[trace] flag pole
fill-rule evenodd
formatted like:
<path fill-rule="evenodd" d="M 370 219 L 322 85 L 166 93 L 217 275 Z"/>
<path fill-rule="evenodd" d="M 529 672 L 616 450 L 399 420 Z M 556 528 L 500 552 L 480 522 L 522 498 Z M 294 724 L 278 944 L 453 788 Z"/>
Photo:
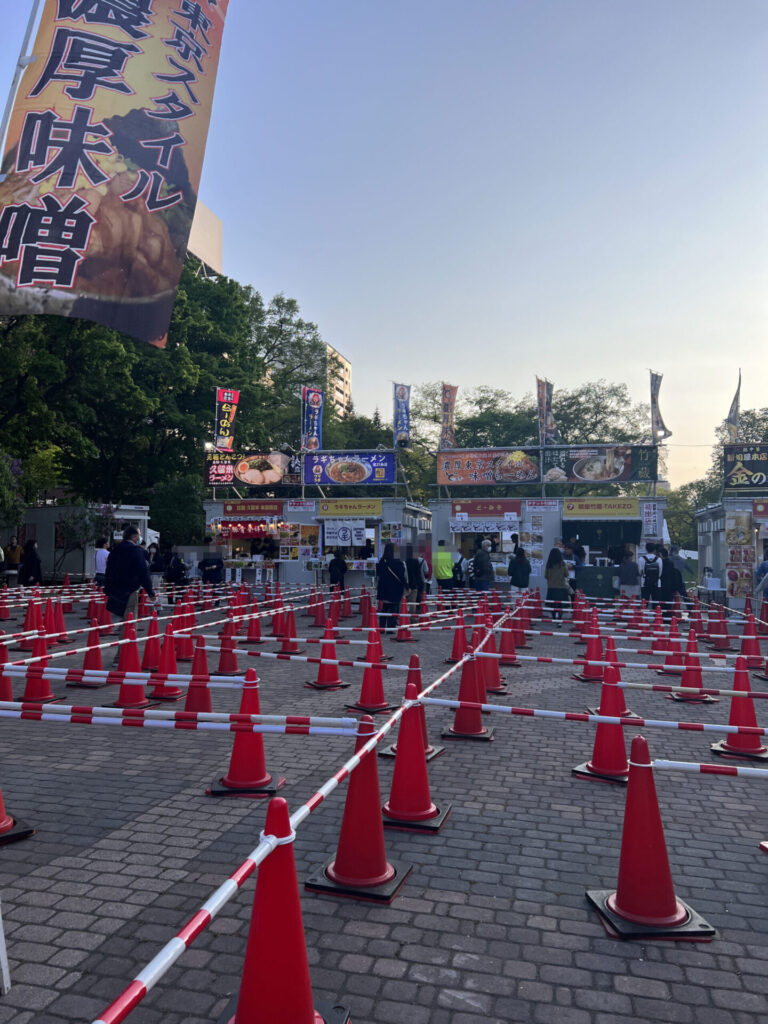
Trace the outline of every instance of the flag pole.
<path fill-rule="evenodd" d="M 13 106 L 22 75 L 27 66 L 36 60 L 35 56 L 28 52 L 30 42 L 38 17 L 41 0 L 33 0 L 32 10 L 28 22 L 10 90 L 0 124 L 0 160 L 4 151 L 7 131 Z M 0 182 L 4 181 L 6 176 L 0 172 Z"/>

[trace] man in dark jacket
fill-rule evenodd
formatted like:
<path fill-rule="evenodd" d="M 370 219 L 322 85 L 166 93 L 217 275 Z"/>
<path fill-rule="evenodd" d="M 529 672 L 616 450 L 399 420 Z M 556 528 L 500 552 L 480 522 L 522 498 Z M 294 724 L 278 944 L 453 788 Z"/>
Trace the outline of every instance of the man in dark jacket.
<path fill-rule="evenodd" d="M 494 579 L 494 572 L 490 557 L 491 541 L 485 538 L 475 554 L 474 559 L 473 585 L 475 590 L 482 591 L 486 591 L 490 590 Z"/>
<path fill-rule="evenodd" d="M 107 608 L 114 615 L 123 619 L 129 614 L 136 615 L 139 590 L 143 587 L 152 601 L 156 600 L 149 571 L 147 560 L 139 545 L 140 535 L 137 527 L 129 526 L 124 530 L 122 542 L 113 549 L 107 559 L 104 588 L 107 598 Z"/>

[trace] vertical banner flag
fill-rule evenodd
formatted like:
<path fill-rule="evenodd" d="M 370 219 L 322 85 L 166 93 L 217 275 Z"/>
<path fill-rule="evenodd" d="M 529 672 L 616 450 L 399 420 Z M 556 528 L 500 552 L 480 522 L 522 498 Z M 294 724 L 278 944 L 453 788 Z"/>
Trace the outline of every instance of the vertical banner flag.
<path fill-rule="evenodd" d="M 663 375 L 650 370 L 650 391 L 651 421 L 652 439 L 654 444 L 658 443 L 673 434 L 667 429 L 662 418 L 659 407 L 659 393 Z"/>
<path fill-rule="evenodd" d="M 218 451 L 232 451 L 234 442 L 233 425 L 239 400 L 239 390 L 231 390 L 217 387 L 215 435 L 214 446 Z"/>
<path fill-rule="evenodd" d="M 92 320 L 159 347 L 164 347 L 195 210 L 228 0 L 45 0 L 32 61 L 25 71 L 12 113 L 1 168 L 5 178 L 0 184 L 0 314 L 46 313 Z"/>
<path fill-rule="evenodd" d="M 394 383 L 393 388 L 394 407 L 393 420 L 393 439 L 395 448 L 410 448 L 410 398 L 411 386 Z"/>
<path fill-rule="evenodd" d="M 307 387 L 302 387 L 302 427 L 301 448 L 312 451 L 322 449 L 322 419 L 324 396 L 323 391 Z"/>
<path fill-rule="evenodd" d="M 455 440 L 454 419 L 456 398 L 459 386 L 453 386 L 443 383 L 442 388 L 441 413 L 441 431 L 439 445 L 439 449 L 456 448 Z"/>
<path fill-rule="evenodd" d="M 540 445 L 544 446 L 548 444 L 562 444 L 562 438 L 553 416 L 552 407 L 553 384 L 545 379 L 537 378 L 537 397 Z"/>
<path fill-rule="evenodd" d="M 739 370 L 739 376 L 737 389 L 732 402 L 727 418 L 725 422 L 728 442 L 733 443 L 737 442 L 740 417 L 740 398 L 741 376 L 741 370 Z"/>

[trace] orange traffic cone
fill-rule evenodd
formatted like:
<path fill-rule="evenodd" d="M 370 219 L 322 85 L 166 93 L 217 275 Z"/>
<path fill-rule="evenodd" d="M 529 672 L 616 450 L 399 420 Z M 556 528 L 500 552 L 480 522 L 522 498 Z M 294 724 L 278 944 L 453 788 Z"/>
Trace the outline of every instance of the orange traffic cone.
<path fill-rule="evenodd" d="M 463 611 L 459 609 L 456 616 L 456 623 L 453 636 L 453 640 L 451 653 L 449 657 L 445 659 L 445 663 L 452 664 L 460 662 L 467 650 L 467 645 L 466 632 Z"/>
<path fill-rule="evenodd" d="M 0 590 L 0 621 L 6 621 L 11 619 L 11 615 L 8 603 L 8 590 L 6 586 L 3 586 Z"/>
<path fill-rule="evenodd" d="M 431 801 L 423 734 L 419 713 L 420 704 L 414 704 L 403 713 L 399 728 L 393 777 L 389 800 L 383 807 L 384 827 L 408 831 L 439 832 L 451 811 L 451 805 L 447 804 L 441 809 Z M 409 683 L 406 688 L 405 701 L 417 701 L 419 691 L 414 683 Z"/>
<path fill-rule="evenodd" d="M 125 618 L 123 640 L 128 642 L 121 644 L 118 666 L 116 671 L 122 673 L 141 673 L 141 667 L 132 615 L 129 613 Z M 129 682 L 124 677 L 121 681 L 117 699 L 111 706 L 115 707 L 136 709 L 149 706 L 150 702 L 147 698 L 143 682 Z"/>
<path fill-rule="evenodd" d="M 588 890 L 586 895 L 600 915 L 607 932 L 611 937 L 648 939 L 659 938 L 693 941 L 709 941 L 715 936 L 715 930 L 689 906 L 676 898 L 671 874 L 647 741 L 641 736 L 636 736 L 632 741 L 617 890 Z"/>
<path fill-rule="evenodd" d="M 456 709 L 453 726 L 443 730 L 441 736 L 445 739 L 464 739 L 490 741 L 493 737 L 493 729 L 484 727 L 482 723 L 482 713 L 480 708 L 470 708 L 460 707 Z M 474 655 L 474 650 L 470 648 L 469 654 L 462 668 L 458 699 L 460 702 L 481 703 L 478 699 L 479 695 L 477 660 Z"/>
<path fill-rule="evenodd" d="M 156 612 L 153 612 L 150 621 L 141 661 L 141 665 L 142 671 L 149 672 L 155 671 L 159 668 L 161 654 L 160 647 L 158 618 Z"/>
<path fill-rule="evenodd" d="M 591 760 L 572 769 L 572 774 L 578 777 L 621 783 L 627 783 L 629 767 L 626 754 L 622 724 L 597 723 L 593 752 Z M 605 670 L 598 713 L 602 716 L 621 718 L 624 700 L 621 688 L 616 685 L 620 680 L 618 669 L 609 664 Z"/>
<path fill-rule="evenodd" d="M 754 616 L 750 614 L 747 618 L 745 623 L 741 641 L 740 655 L 746 659 L 746 667 L 749 669 L 754 669 L 762 666 L 762 659 L 759 642 L 756 631 Z"/>
<path fill-rule="evenodd" d="M 210 689 L 207 684 L 210 678 L 208 672 L 207 655 L 203 637 L 197 637 L 195 652 L 191 668 L 191 679 L 188 687 L 184 710 L 194 712 L 212 712 Z"/>
<path fill-rule="evenodd" d="M 104 677 L 88 678 L 87 672 L 102 672 L 103 668 L 99 632 L 97 621 L 94 617 L 91 621 L 91 626 L 88 633 L 87 646 L 83 662 L 83 676 L 80 680 L 66 682 L 66 688 L 75 688 L 94 689 L 106 687 L 108 682 Z"/>
<path fill-rule="evenodd" d="M 667 641 L 667 655 L 663 666 L 657 670 L 658 674 L 676 674 L 681 675 L 684 673 L 685 667 L 681 646 L 681 642 L 678 630 L 677 620 L 673 615 L 670 624 Z"/>
<path fill-rule="evenodd" d="M 1 642 L 4 635 L 4 631 L 0 630 L 0 700 L 7 701 L 13 701 L 12 682 L 11 677 L 3 671 L 5 665 L 7 665 L 9 660 L 8 655 L 8 649 L 6 644 Z"/>
<path fill-rule="evenodd" d="M 762 600 L 760 613 L 757 625 L 758 629 L 758 634 L 763 635 L 768 634 L 768 598 L 764 595 Z"/>
<path fill-rule="evenodd" d="M 732 689 L 744 692 L 744 697 L 732 697 L 729 718 L 729 726 L 756 728 L 757 724 L 753 700 L 751 694 L 745 657 L 739 657 L 736 661 Z M 727 735 L 726 739 L 711 745 L 711 751 L 720 756 L 764 761 L 768 759 L 768 749 L 763 744 L 758 734 L 736 733 Z"/>
<path fill-rule="evenodd" d="M 707 703 L 718 702 L 718 699 L 703 693 L 703 682 L 700 658 L 698 654 L 698 646 L 694 631 L 690 629 L 686 649 L 683 674 L 679 684 L 686 689 L 686 692 L 678 691 L 668 696 L 668 698 L 679 702 L 686 702 Z"/>
<path fill-rule="evenodd" d="M 416 707 L 420 721 L 423 739 L 425 757 L 428 762 L 443 753 L 446 748 L 441 745 L 433 745 L 429 740 L 425 710 L 423 704 L 419 703 Z M 406 682 L 406 692 L 409 685 L 415 685 L 417 696 L 423 689 L 419 656 L 415 653 L 410 656 L 408 672 Z M 397 744 L 395 743 L 379 749 L 379 757 L 396 757 Z"/>
<path fill-rule="evenodd" d="M 241 675 L 238 661 L 238 657 L 235 648 L 235 641 L 233 637 L 230 636 L 221 638 L 221 643 L 219 661 L 215 674 L 220 675 Z"/>
<path fill-rule="evenodd" d="M 601 682 L 603 678 L 603 665 L 594 663 L 603 661 L 602 645 L 599 635 L 595 635 L 599 629 L 591 626 L 588 638 L 585 659 L 577 659 L 575 664 L 583 664 L 583 671 L 572 673 L 572 678 L 582 681 L 593 682 Z"/>
<path fill-rule="evenodd" d="M 410 631 L 409 627 L 410 623 L 410 619 L 405 595 L 404 594 L 401 600 L 396 636 L 393 638 L 398 642 L 416 642 Z"/>
<path fill-rule="evenodd" d="M 62 601 L 57 601 L 54 605 L 54 618 L 58 644 L 70 644 L 75 641 L 67 635 L 66 624 L 64 618 L 64 607 Z"/>
<path fill-rule="evenodd" d="M 319 872 L 306 881 L 305 888 L 311 891 L 330 893 L 386 904 L 391 903 L 413 868 L 397 862 L 388 861 L 385 847 L 376 758 L 372 751 L 361 760 L 360 764 L 350 775 L 347 795 L 336 856 Z M 360 720 L 355 749 L 356 755 L 375 732 L 372 718 L 366 714 Z"/>
<path fill-rule="evenodd" d="M 395 707 L 387 702 L 384 694 L 382 673 L 379 661 L 373 661 L 368 664 L 364 671 L 360 697 L 356 703 L 344 705 L 349 709 L 362 711 L 370 714 L 385 713 Z M 376 647 L 376 636 L 370 631 L 367 649 L 375 655 Z"/>
<path fill-rule="evenodd" d="M 260 618 L 258 612 L 258 607 L 256 601 L 253 601 L 250 611 L 250 615 L 248 621 L 248 628 L 247 635 L 243 643 L 248 646 L 255 645 L 263 643 Z"/>
<path fill-rule="evenodd" d="M 329 1007 L 313 1000 L 292 842 L 296 834 L 292 830 L 286 800 L 274 796 L 268 805 L 264 835 L 276 838 L 274 850 L 259 867 L 250 926 L 239 994 L 221 1017 L 222 1024 L 334 1024 L 349 1024 L 349 1013 L 342 1006 Z"/>
<path fill-rule="evenodd" d="M 483 680 L 486 694 L 504 695 L 509 691 L 504 685 L 499 669 L 499 660 L 491 617 L 486 616 L 486 630 L 488 638 L 484 646 L 484 653 L 491 656 L 480 659 L 480 663 L 483 676 Z"/>
<path fill-rule="evenodd" d="M 21 821 L 11 816 L 6 810 L 2 793 L 0 791 L 0 846 L 8 844 L 25 839 L 35 834 L 35 829 L 27 825 Z"/>
<path fill-rule="evenodd" d="M 298 654 L 304 650 L 300 648 L 296 639 L 297 633 L 294 610 L 293 606 L 289 606 L 287 610 L 284 614 L 284 630 L 280 652 L 284 654 Z"/>
<path fill-rule="evenodd" d="M 319 666 L 317 679 L 313 682 L 307 682 L 305 686 L 316 689 L 338 689 L 350 685 L 339 678 L 338 665 L 322 664 L 324 660 L 336 661 L 335 631 L 330 618 L 326 624 L 320 655 L 321 662 Z"/>
<path fill-rule="evenodd" d="M 615 681 L 621 683 L 621 678 L 620 671 L 617 665 L 618 659 L 614 637 L 607 637 L 605 645 L 604 660 L 613 666 L 616 674 Z M 625 718 L 629 717 L 634 718 L 639 718 L 636 714 L 629 709 L 626 703 L 626 691 L 619 687 L 618 690 L 621 695 L 622 701 L 622 709 L 619 713 L 621 717 Z M 589 713 L 594 714 L 601 713 L 598 706 L 588 707 Z M 606 665 L 604 672 L 604 676 L 608 669 Z M 601 691 L 601 701 L 602 699 L 602 689 Z"/>
<path fill-rule="evenodd" d="M 227 774 L 208 788 L 206 794 L 212 796 L 234 796 L 258 798 L 272 795 L 285 784 L 285 779 L 281 777 L 273 777 L 266 769 L 262 733 L 240 730 L 233 724 L 232 729 L 235 733 L 230 765 Z M 251 668 L 247 670 L 243 687 L 240 709 L 241 714 L 256 715 L 261 714 L 258 695 L 258 680 L 255 670 Z"/>
<path fill-rule="evenodd" d="M 51 690 L 50 683 L 44 676 L 44 669 L 48 663 L 47 652 L 46 636 L 40 635 L 34 641 L 32 657 L 39 660 L 28 665 L 24 692 L 21 699 L 24 702 L 47 703 L 58 702 L 59 698 L 56 698 Z"/>
<path fill-rule="evenodd" d="M 510 627 L 510 620 L 505 619 L 502 625 L 499 652 L 501 654 L 500 665 L 511 667 L 522 667 L 522 662 L 517 659 L 514 638 L 514 632 Z"/>

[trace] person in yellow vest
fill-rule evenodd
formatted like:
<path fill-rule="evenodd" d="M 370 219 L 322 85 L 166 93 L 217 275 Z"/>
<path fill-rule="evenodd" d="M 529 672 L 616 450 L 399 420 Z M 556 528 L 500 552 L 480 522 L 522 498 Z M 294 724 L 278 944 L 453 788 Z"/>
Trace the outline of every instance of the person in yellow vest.
<path fill-rule="evenodd" d="M 451 552 L 446 548 L 444 540 L 438 540 L 438 549 L 435 561 L 434 574 L 439 589 L 452 589 L 453 585 L 453 560 Z"/>

